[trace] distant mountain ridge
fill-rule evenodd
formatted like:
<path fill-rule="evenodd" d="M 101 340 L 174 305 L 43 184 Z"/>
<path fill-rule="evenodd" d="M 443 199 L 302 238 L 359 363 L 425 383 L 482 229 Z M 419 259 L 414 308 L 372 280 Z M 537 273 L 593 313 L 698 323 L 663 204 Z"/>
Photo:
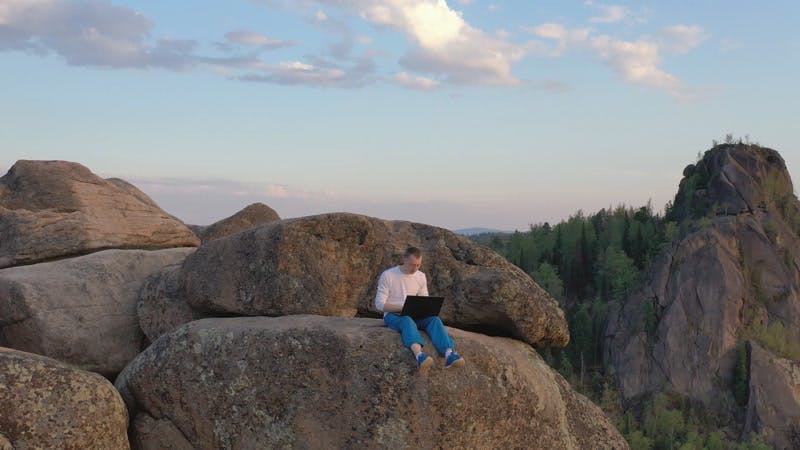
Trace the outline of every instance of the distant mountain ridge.
<path fill-rule="evenodd" d="M 475 235 L 487 233 L 504 233 L 502 234 L 513 233 L 510 231 L 506 231 L 497 229 L 481 227 L 469 227 L 471 228 L 466 228 L 454 230 L 452 231 L 455 233 L 466 236 L 470 236 Z"/>

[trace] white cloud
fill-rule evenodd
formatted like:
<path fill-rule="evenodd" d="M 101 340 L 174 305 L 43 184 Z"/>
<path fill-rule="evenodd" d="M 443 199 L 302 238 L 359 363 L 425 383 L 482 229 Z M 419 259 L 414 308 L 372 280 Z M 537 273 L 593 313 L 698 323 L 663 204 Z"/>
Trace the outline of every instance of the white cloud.
<path fill-rule="evenodd" d="M 532 27 L 526 27 L 523 29 L 536 36 L 547 39 L 556 40 L 565 47 L 578 45 L 587 40 L 592 31 L 590 28 L 579 28 L 569 29 L 560 24 L 554 23 L 547 23 Z"/>
<path fill-rule="evenodd" d="M 394 78 L 397 83 L 402 86 L 410 89 L 427 90 L 431 90 L 436 88 L 440 85 L 439 81 L 425 77 L 413 76 L 405 72 L 397 73 Z"/>
<path fill-rule="evenodd" d="M 587 28 L 569 29 L 560 24 L 548 23 L 534 27 L 525 28 L 527 31 L 539 37 L 556 41 L 556 47 L 550 49 L 552 55 L 557 56 L 570 49 L 576 48 L 589 50 L 612 69 L 624 81 L 667 91 L 675 97 L 686 99 L 692 97 L 690 90 L 686 88 L 678 77 L 662 69 L 662 61 L 661 52 L 665 50 L 682 54 L 699 44 L 705 36 L 702 27 L 678 25 L 666 28 L 658 38 L 643 37 L 633 40 L 625 40 L 605 35 L 593 35 L 592 30 Z"/>
<path fill-rule="evenodd" d="M 291 196 L 290 192 L 286 185 L 273 184 L 269 184 L 265 186 L 264 192 L 268 197 L 281 198 L 287 198 Z"/>
<path fill-rule="evenodd" d="M 313 55 L 307 55 L 305 61 L 286 61 L 275 64 L 260 61 L 243 64 L 239 67 L 250 69 L 247 73 L 234 75 L 232 78 L 244 81 L 270 83 L 286 85 L 305 85 L 319 87 L 342 87 L 349 88 L 361 86 L 374 81 L 374 61 L 369 57 L 353 58 L 350 65 L 344 66 Z"/>
<path fill-rule="evenodd" d="M 269 183 L 243 182 L 223 179 L 203 178 L 155 177 L 102 174 L 103 177 L 117 177 L 122 178 L 132 183 L 142 190 L 152 194 L 195 194 L 200 198 L 207 193 L 224 193 L 239 196 L 260 196 L 272 199 L 317 199 L 321 200 L 337 198 L 340 194 L 336 191 L 328 189 L 310 189 L 298 186 L 276 183 Z"/>
<path fill-rule="evenodd" d="M 387 25 L 403 30 L 418 42 L 421 47 L 433 50 L 438 50 L 446 47 L 457 41 L 468 26 L 459 13 L 449 8 L 445 1 L 417 1 L 413 2 L 394 0 L 380 2 L 372 2 L 361 9 L 361 14 L 366 20 L 381 25 Z"/>
<path fill-rule="evenodd" d="M 584 44 L 588 39 L 591 32 L 591 28 L 583 28 L 569 29 L 560 24 L 552 23 L 546 23 L 532 27 L 523 27 L 523 29 L 529 33 L 541 38 L 556 41 L 557 45 L 555 47 L 549 46 L 539 41 L 531 41 L 526 44 L 527 52 L 536 56 L 555 57 L 560 56 L 567 50 Z"/>
<path fill-rule="evenodd" d="M 524 57 L 524 48 L 475 28 L 465 21 L 460 12 L 450 8 L 445 0 L 313 0 L 316 4 L 348 11 L 377 26 L 395 29 L 405 34 L 415 47 L 400 60 L 400 64 L 413 71 L 441 76 L 450 82 L 461 84 L 479 84 L 512 85 L 520 81 L 512 74 L 512 66 Z"/>
<path fill-rule="evenodd" d="M 596 2 L 592 0 L 587 0 L 583 3 L 589 7 L 599 10 L 601 14 L 590 18 L 588 22 L 600 24 L 627 23 L 643 23 L 647 22 L 647 18 L 652 12 L 652 10 L 645 8 L 634 11 L 627 6 L 621 5 L 615 5 Z"/>
<path fill-rule="evenodd" d="M 238 30 L 226 33 L 225 37 L 228 41 L 240 44 L 271 49 L 291 46 L 296 44 L 294 42 L 290 41 L 275 39 L 270 38 L 260 33 L 247 30 Z"/>
<path fill-rule="evenodd" d="M 697 26 L 675 25 L 665 28 L 661 33 L 659 39 L 659 43 L 665 50 L 680 54 L 684 54 L 696 47 L 707 37 L 704 28 Z"/>
<path fill-rule="evenodd" d="M 153 20 L 130 8 L 112 4 L 111 0 L 0 0 L 0 51 L 21 51 L 43 55 L 55 53 L 71 65 L 117 68 L 165 68 L 175 70 L 203 68 L 234 79 L 282 84 L 347 87 L 361 86 L 382 78 L 376 75 L 375 56 L 393 57 L 372 46 L 371 38 L 354 33 L 347 16 L 360 18 L 378 27 L 396 30 L 408 39 L 410 47 L 397 61 L 401 67 L 388 80 L 404 87 L 431 90 L 444 84 L 477 85 L 516 85 L 521 82 L 513 72 L 514 66 L 526 56 L 557 57 L 572 49 L 590 51 L 611 68 L 624 81 L 665 90 L 679 97 L 686 96 L 687 90 L 678 77 L 663 70 L 663 53 L 685 53 L 698 46 L 707 36 L 699 26 L 675 25 L 664 29 L 656 35 L 627 39 L 595 34 L 591 28 L 568 28 L 558 23 L 547 23 L 525 29 L 538 38 L 524 43 L 514 43 L 506 30 L 486 32 L 473 26 L 444 0 L 285 0 L 285 7 L 301 8 L 310 25 L 340 37 L 337 41 L 321 52 L 278 63 L 260 59 L 264 51 L 298 44 L 245 29 L 233 30 L 225 34 L 225 41 L 214 43 L 223 56 L 198 53 L 198 44 L 195 40 L 163 39 L 153 36 Z M 589 20 L 595 23 L 611 23 L 634 20 L 637 15 L 624 6 L 610 5 L 587 0 L 585 5 L 602 10 L 603 14 Z M 542 84 L 547 90 L 562 91 L 567 89 L 555 82 L 549 81 Z M 252 0 L 273 4 L 278 0 Z M 470 4 L 470 0 L 458 0 L 462 4 Z"/>
<path fill-rule="evenodd" d="M 260 64 L 260 68 L 265 72 L 261 74 L 248 74 L 240 76 L 239 79 L 246 81 L 269 82 L 280 84 L 291 85 L 302 84 L 320 86 L 331 86 L 339 84 L 347 79 L 347 72 L 338 68 L 330 68 L 320 67 L 310 64 L 298 61 L 290 61 L 272 65 L 264 63 Z"/>
<path fill-rule="evenodd" d="M 603 15 L 590 18 L 590 22 L 597 23 L 615 23 L 620 22 L 629 18 L 631 13 L 628 7 L 617 5 L 598 4 L 597 7 L 603 11 Z"/>
<path fill-rule="evenodd" d="M 618 39 L 603 35 L 592 38 L 589 42 L 589 47 L 625 81 L 666 90 L 676 95 L 681 93 L 682 87 L 680 80 L 675 76 L 665 71 L 660 68 L 661 60 L 658 43 L 644 40 L 628 41 Z"/>
<path fill-rule="evenodd" d="M 4 0 L 0 5 L 0 25 L 12 25 L 20 15 L 24 14 L 29 10 L 44 6 L 51 6 L 56 2 L 53 0 Z"/>
<path fill-rule="evenodd" d="M 0 4 L 0 50 L 16 50 L 39 54 L 56 53 L 71 65 L 92 66 L 116 68 L 149 67 L 161 67 L 179 70 L 193 65 L 192 55 L 196 42 L 189 40 L 161 39 L 151 44 L 152 21 L 144 15 L 126 7 L 113 5 L 107 0 L 87 1 L 61 0 L 3 0 Z"/>

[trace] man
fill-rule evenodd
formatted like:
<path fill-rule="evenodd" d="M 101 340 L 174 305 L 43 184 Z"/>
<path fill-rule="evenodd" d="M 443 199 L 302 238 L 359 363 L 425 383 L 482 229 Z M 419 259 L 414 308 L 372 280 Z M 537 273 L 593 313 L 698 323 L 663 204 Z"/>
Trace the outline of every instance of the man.
<path fill-rule="evenodd" d="M 417 319 L 397 314 L 402 311 L 406 296 L 411 295 L 428 296 L 428 292 L 426 275 L 419 270 L 422 262 L 422 254 L 419 248 L 409 247 L 406 251 L 403 258 L 403 264 L 391 268 L 384 271 L 379 278 L 375 300 L 375 307 L 384 313 L 383 319 L 387 326 L 401 333 L 403 344 L 411 349 L 413 353 L 420 371 L 424 373 L 433 365 L 433 358 L 423 352 L 424 340 L 418 330 L 423 328 L 431 339 L 435 348 L 445 357 L 445 368 L 463 366 L 465 360 L 454 351 L 454 343 L 447 333 L 438 315 Z"/>

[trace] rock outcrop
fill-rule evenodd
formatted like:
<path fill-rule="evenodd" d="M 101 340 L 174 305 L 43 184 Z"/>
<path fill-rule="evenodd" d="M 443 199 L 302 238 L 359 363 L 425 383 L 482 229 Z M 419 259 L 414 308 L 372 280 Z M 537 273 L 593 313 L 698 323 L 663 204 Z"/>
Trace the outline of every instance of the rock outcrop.
<path fill-rule="evenodd" d="M 202 243 L 206 243 L 216 239 L 234 234 L 264 224 L 280 220 L 279 215 L 270 207 L 262 203 L 253 203 L 231 216 L 207 226 L 189 225 L 192 230 L 200 239 Z"/>
<path fill-rule="evenodd" d="M 5 269 L 0 270 L 0 345 L 43 355 L 89 370 L 108 375 L 117 373 L 141 351 L 144 343 L 136 309 L 140 288 L 147 277 L 165 266 L 181 262 L 195 248 L 177 248 L 151 251 L 143 250 L 106 250 L 78 257 Z"/>
<path fill-rule="evenodd" d="M 0 448 L 18 449 L 69 449 L 73 450 L 94 449 L 101 450 L 130 448 L 127 435 L 128 415 L 120 395 L 111 383 L 100 375 L 71 368 L 47 357 L 0 347 Z"/>
<path fill-rule="evenodd" d="M 155 249 L 199 245 L 199 239 L 181 221 L 165 212 L 143 193 L 128 183 L 118 179 L 104 180 L 82 165 L 64 161 L 39 161 L 19 160 L 0 180 L 0 261 L 0 268 L 39 262 L 111 248 Z"/>
<path fill-rule="evenodd" d="M 146 305 L 162 298 L 173 306 L 176 298 L 184 301 L 202 315 L 266 315 L 315 314 L 333 316 L 378 316 L 373 304 L 378 276 L 382 271 L 398 263 L 405 249 L 411 245 L 420 247 L 424 253 L 422 270 L 427 274 L 430 294 L 447 297 L 440 316 L 447 325 L 490 334 L 512 336 L 538 347 L 567 345 L 569 338 L 566 320 L 556 301 L 528 275 L 491 250 L 442 228 L 402 221 L 389 221 L 348 213 L 332 213 L 275 222 L 206 243 L 186 259 L 176 275 L 158 274 L 164 279 L 177 275 L 176 283 L 160 283 L 164 290 L 160 292 L 148 291 L 142 302 L 145 309 L 160 309 L 158 305 Z M 142 329 L 159 328 L 143 322 Z"/>
<path fill-rule="evenodd" d="M 682 237 L 668 244 L 654 261 L 640 290 L 632 294 L 622 304 L 610 306 L 605 345 L 606 362 L 612 366 L 624 398 L 628 400 L 642 399 L 658 391 L 676 392 L 700 403 L 717 415 L 739 420 L 743 415 L 732 391 L 739 342 L 744 339 L 763 339 L 759 331 L 780 324 L 787 332 L 780 338 L 794 346 L 800 343 L 800 241 L 800 204 L 795 196 L 785 163 L 776 151 L 755 146 L 723 145 L 708 151 L 700 162 L 687 168 L 674 204 L 667 217 L 678 224 Z M 786 401 L 773 398 L 761 399 L 764 403 Z M 777 387 L 763 395 L 782 391 Z"/>
<path fill-rule="evenodd" d="M 188 303 L 178 296 L 178 277 L 180 269 L 180 262 L 163 268 L 145 280 L 139 292 L 137 307 L 137 315 L 141 329 L 150 342 L 154 341 L 162 335 L 168 333 L 184 324 L 201 318 L 208 317 L 208 315 L 194 309 Z"/>
<path fill-rule="evenodd" d="M 129 437 L 134 448 L 486 448 L 628 449 L 628 445 L 601 411 L 548 366 L 532 347 L 563 346 L 570 340 L 566 320 L 556 301 L 527 275 L 494 252 L 450 231 L 427 225 L 341 213 L 282 220 L 267 205 L 255 204 L 209 227 L 194 227 L 203 242 L 187 227 L 133 185 L 119 178 L 100 179 L 81 164 L 58 161 L 18 161 L 0 180 L 0 372 L 0 449 L 49 448 L 126 449 Z M 441 315 L 447 324 L 500 337 L 449 329 L 461 354 L 470 362 L 466 370 L 437 370 L 422 378 L 398 335 L 376 318 L 373 302 L 379 272 L 398 263 L 404 250 L 411 245 L 422 248 L 430 292 L 448 297 Z M 119 374 L 115 383 L 131 410 L 104 378 Z"/>
<path fill-rule="evenodd" d="M 754 432 L 760 434 L 778 450 L 787 450 L 800 448 L 800 362 L 778 357 L 752 341 L 748 341 L 750 389 L 744 433 Z"/>
<path fill-rule="evenodd" d="M 275 318 L 263 317 L 212 318 L 193 321 L 158 339 L 124 369 L 115 382 L 133 416 L 132 439 L 137 448 L 441 448 L 626 449 L 627 444 L 598 407 L 572 389 L 530 346 L 517 341 L 450 329 L 459 351 L 469 362 L 466 369 L 433 370 L 427 377 L 420 377 L 408 349 L 402 347 L 399 335 L 378 320 L 299 315 Z"/>

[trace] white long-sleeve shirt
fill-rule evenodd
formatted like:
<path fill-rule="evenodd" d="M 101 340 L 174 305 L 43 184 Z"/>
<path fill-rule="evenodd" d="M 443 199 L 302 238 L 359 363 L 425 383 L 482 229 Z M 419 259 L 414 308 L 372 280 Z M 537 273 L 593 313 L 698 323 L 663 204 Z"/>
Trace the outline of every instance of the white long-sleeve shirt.
<path fill-rule="evenodd" d="M 389 305 L 402 307 L 405 301 L 406 295 L 413 295 L 428 296 L 428 292 L 426 275 L 422 271 L 417 271 L 413 274 L 406 274 L 400 269 L 399 265 L 383 271 L 378 282 L 377 291 L 374 303 L 377 311 L 384 311 L 385 306 Z M 384 312 L 384 316 L 388 313 L 389 312 Z"/>

